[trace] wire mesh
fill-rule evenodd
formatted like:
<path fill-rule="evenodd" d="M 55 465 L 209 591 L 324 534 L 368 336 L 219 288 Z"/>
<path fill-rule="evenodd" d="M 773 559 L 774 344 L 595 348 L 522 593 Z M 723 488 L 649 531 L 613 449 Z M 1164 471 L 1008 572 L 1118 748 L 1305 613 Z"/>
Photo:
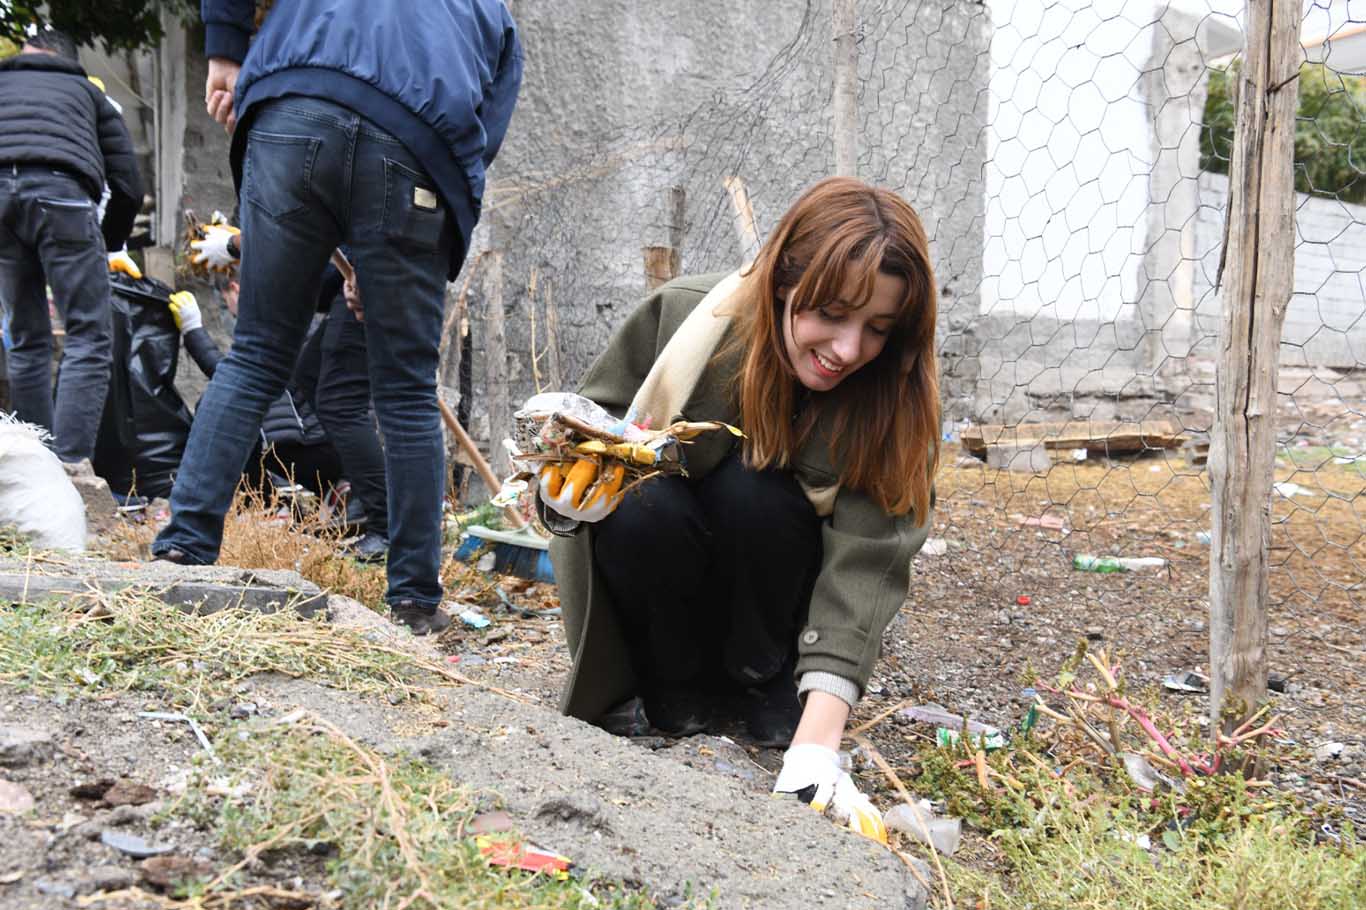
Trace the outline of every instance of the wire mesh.
<path fill-rule="evenodd" d="M 1160 556 L 1183 566 L 1158 598 L 1196 618 L 1206 610 L 1210 491 L 1204 462 L 1212 418 L 1220 313 L 1219 281 L 1239 57 L 1242 2 L 1098 0 L 879 0 L 858 4 L 858 175 L 902 193 L 926 219 L 941 290 L 939 337 L 946 423 L 936 531 L 949 566 L 963 567 L 989 553 L 999 573 L 1026 579 L 1046 565 L 1070 572 L 1073 555 Z M 474 383 L 476 430 L 485 398 L 504 394 L 514 404 L 539 387 L 571 386 L 646 290 L 650 274 L 695 274 L 736 268 L 801 190 L 831 171 L 831 11 L 827 2 L 782 2 L 670 13 L 601 44 L 576 48 L 566 26 L 535 10 L 520 8 L 532 90 L 518 114 L 537 128 L 514 133 L 499 160 L 479 248 L 500 252 L 507 364 Z M 1283 340 L 1273 532 L 1272 617 L 1289 606 L 1322 614 L 1324 625 L 1289 633 L 1319 636 L 1361 624 L 1366 514 L 1366 316 L 1366 132 L 1366 10 L 1358 3 L 1307 3 L 1297 151 L 1296 280 Z M 534 85 L 589 96 L 595 116 L 557 121 Z M 475 359 L 484 356 L 478 328 L 491 295 L 476 277 L 471 297 Z M 750 232 L 733 178 L 746 190 L 755 223 Z M 647 48 L 621 51 L 617 41 L 647 40 Z M 1087 596 L 1080 581 L 1072 592 L 1081 611 Z M 982 520 L 1005 534 L 983 537 Z"/>

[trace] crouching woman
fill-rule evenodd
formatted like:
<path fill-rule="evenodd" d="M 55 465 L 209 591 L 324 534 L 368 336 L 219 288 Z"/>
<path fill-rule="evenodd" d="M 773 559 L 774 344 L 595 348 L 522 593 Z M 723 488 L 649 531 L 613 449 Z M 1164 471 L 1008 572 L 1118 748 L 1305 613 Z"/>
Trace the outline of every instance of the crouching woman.
<path fill-rule="evenodd" d="M 722 432 L 704 434 L 686 448 L 687 476 L 655 477 L 632 488 L 606 516 L 600 502 L 585 510 L 568 484 L 553 497 L 547 484 L 540 489 L 541 516 L 558 536 L 551 545 L 573 664 L 561 702 L 564 713 L 607 726 L 638 696 L 652 726 L 678 736 L 703 730 L 713 721 L 716 701 L 740 699 L 750 734 L 763 745 L 790 745 L 778 783 L 780 791 L 828 791 L 840 776 L 836 755 L 849 715 L 870 678 L 883 632 L 906 598 L 910 561 L 928 535 L 940 424 L 935 338 L 936 292 L 924 229 L 914 209 L 896 194 L 849 178 L 830 178 L 811 187 L 786 213 L 752 265 L 734 274 L 680 278 L 659 289 L 627 319 L 587 375 L 579 392 L 614 413 L 657 428 L 679 420 L 721 420 L 743 429 L 743 440 Z"/>

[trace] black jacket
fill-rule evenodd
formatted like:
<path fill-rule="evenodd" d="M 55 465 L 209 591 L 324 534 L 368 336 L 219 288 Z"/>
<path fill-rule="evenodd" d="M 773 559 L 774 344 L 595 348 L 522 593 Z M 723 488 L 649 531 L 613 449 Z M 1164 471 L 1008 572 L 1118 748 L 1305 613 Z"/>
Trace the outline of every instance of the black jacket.
<path fill-rule="evenodd" d="M 125 244 L 142 201 L 142 188 L 131 138 L 120 114 L 75 61 L 45 53 L 23 53 L 0 61 L 0 164 L 46 165 L 72 174 L 95 202 L 100 199 L 106 182 L 111 191 L 102 226 L 106 247 L 115 251 Z"/>

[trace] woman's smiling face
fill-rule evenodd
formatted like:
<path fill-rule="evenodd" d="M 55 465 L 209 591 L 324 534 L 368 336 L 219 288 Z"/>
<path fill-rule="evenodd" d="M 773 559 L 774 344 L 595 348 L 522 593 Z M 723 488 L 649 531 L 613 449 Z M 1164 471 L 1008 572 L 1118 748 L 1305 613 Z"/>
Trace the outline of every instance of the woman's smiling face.
<path fill-rule="evenodd" d="M 907 290 L 904 278 L 879 272 L 876 276 L 872 296 L 865 305 L 856 308 L 845 302 L 856 298 L 852 279 L 837 299 L 796 313 L 792 312 L 791 293 L 784 293 L 783 333 L 787 357 L 800 383 L 809 390 L 819 392 L 832 390 L 847 377 L 876 358 L 881 352 L 899 313 L 902 299 Z"/>

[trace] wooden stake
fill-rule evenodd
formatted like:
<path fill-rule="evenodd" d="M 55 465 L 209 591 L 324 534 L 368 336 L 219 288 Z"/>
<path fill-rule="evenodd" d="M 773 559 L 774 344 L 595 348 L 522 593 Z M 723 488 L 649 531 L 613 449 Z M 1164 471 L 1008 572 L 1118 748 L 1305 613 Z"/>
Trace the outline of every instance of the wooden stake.
<path fill-rule="evenodd" d="M 1209 461 L 1213 500 L 1213 521 L 1210 566 L 1210 686 L 1211 736 L 1236 727 L 1266 698 L 1267 668 L 1266 650 L 1271 496 L 1274 464 L 1276 393 L 1282 325 L 1293 288 L 1294 222 L 1293 150 L 1298 86 L 1300 5 L 1298 0 L 1268 0 L 1247 4 L 1246 41 L 1230 175 L 1228 251 L 1216 377 L 1216 403 Z M 1232 716 L 1227 724 L 1221 719 L 1226 707 Z"/>
<path fill-rule="evenodd" d="M 743 264 L 748 265 L 757 254 L 759 247 L 759 237 L 753 210 L 744 181 L 739 176 L 730 176 L 723 179 L 723 184 L 730 196 L 735 214 L 736 232 L 740 243 Z"/>
<path fill-rule="evenodd" d="M 834 87 L 833 104 L 833 139 L 836 175 L 857 176 L 857 136 L 858 128 L 857 105 L 857 14 L 854 0 L 833 0 Z"/>
<path fill-rule="evenodd" d="M 547 280 L 545 284 L 545 316 L 547 371 L 550 390 L 559 391 L 563 389 L 563 377 L 560 363 L 558 333 L 558 315 L 553 298 L 551 281 Z"/>
<path fill-rule="evenodd" d="M 646 286 L 647 290 L 653 290 L 677 277 L 677 252 L 674 248 L 664 245 L 651 245 L 642 248 Z"/>
<path fill-rule="evenodd" d="M 485 383 L 486 406 L 489 418 L 489 441 L 490 460 L 496 473 L 505 477 L 511 470 L 510 461 L 499 442 L 512 424 L 507 372 L 507 357 L 503 301 L 503 253 L 496 251 L 488 251 L 485 275 L 486 300 L 485 341 L 484 347 L 486 360 Z"/>

